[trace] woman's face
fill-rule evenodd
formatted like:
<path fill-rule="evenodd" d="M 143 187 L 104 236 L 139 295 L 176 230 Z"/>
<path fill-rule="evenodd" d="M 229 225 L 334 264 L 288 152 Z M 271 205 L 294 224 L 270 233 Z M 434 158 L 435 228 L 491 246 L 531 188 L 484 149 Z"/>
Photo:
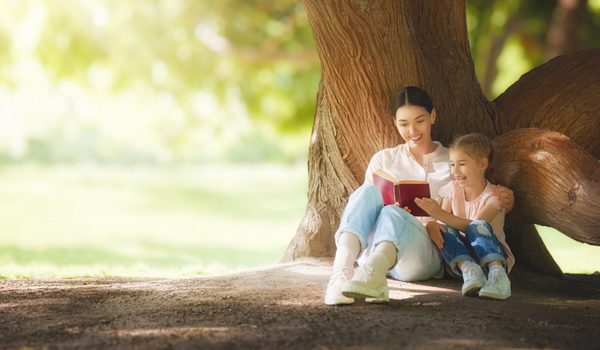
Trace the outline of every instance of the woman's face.
<path fill-rule="evenodd" d="M 434 108 L 430 114 L 424 107 L 410 105 L 406 105 L 397 109 L 395 118 L 397 127 L 402 137 L 412 150 L 421 149 L 428 150 L 432 143 L 431 134 L 431 125 L 434 123 L 436 116 Z"/>

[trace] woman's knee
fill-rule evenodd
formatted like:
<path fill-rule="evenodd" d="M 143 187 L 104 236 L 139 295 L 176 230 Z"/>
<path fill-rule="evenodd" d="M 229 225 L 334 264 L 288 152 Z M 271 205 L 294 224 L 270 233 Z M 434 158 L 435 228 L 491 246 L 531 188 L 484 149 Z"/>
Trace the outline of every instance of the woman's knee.
<path fill-rule="evenodd" d="M 381 211 L 381 215 L 389 217 L 403 218 L 405 219 L 412 215 L 410 214 L 403 209 L 394 205 L 388 205 L 383 207 Z"/>
<path fill-rule="evenodd" d="M 459 234 L 459 230 L 455 228 L 450 226 L 446 226 L 446 232 L 449 234 L 453 234 L 451 235 L 458 236 Z"/>
<path fill-rule="evenodd" d="M 373 208 L 378 211 L 383 207 L 383 198 L 381 193 L 379 189 L 375 186 L 371 184 L 363 184 L 350 195 L 347 206 L 351 206 L 352 207 L 357 206 L 367 208 Z"/>
<path fill-rule="evenodd" d="M 380 190 L 374 185 L 372 184 L 365 183 L 352 193 L 351 197 L 358 197 L 370 199 L 381 199 L 382 197 Z"/>

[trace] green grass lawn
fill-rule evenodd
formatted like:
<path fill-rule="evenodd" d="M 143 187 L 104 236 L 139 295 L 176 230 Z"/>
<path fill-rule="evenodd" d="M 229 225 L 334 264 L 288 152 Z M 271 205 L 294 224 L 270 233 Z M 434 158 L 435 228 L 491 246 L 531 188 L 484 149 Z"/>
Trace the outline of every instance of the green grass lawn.
<path fill-rule="evenodd" d="M 273 165 L 243 166 L 228 165 L 195 167 L 132 167 L 62 166 L 48 167 L 32 166 L 4 167 L 0 170 L 0 276 L 5 278 L 55 276 L 146 276 L 179 277 L 219 273 L 277 262 L 295 233 L 306 205 L 307 177 L 306 166 L 277 166 Z"/>
<path fill-rule="evenodd" d="M 277 262 L 295 233 L 305 209 L 307 186 L 306 164 L 296 166 L 272 165 L 237 165 L 173 167 L 152 167 L 48 166 L 26 165 L 0 167 L 0 278 L 37 277 L 118 276 L 163 277 L 175 278 L 227 272 Z M 589 273 L 600 270 L 600 248 L 580 244 L 562 235 L 543 230 L 541 235 L 564 271 Z"/>
<path fill-rule="evenodd" d="M 600 270 L 600 246 L 594 246 L 578 242 L 552 228 L 541 226 L 537 226 L 538 231 L 545 244 L 557 263 L 564 272 L 575 273 L 592 273 Z"/>

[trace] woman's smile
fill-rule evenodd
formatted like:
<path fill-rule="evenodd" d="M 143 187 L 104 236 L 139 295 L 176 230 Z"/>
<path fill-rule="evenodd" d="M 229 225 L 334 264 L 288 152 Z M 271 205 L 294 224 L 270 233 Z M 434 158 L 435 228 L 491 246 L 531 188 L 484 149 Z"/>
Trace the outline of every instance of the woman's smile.
<path fill-rule="evenodd" d="M 431 126 L 435 120 L 435 109 L 430 113 L 423 107 L 412 105 L 405 105 L 397 109 L 395 117 L 396 125 L 401 136 L 409 145 L 414 155 L 421 155 L 429 153 L 435 150 L 436 146 L 431 139 Z"/>
<path fill-rule="evenodd" d="M 422 138 L 422 134 L 414 137 L 410 137 L 411 141 L 416 142 L 417 142 Z"/>

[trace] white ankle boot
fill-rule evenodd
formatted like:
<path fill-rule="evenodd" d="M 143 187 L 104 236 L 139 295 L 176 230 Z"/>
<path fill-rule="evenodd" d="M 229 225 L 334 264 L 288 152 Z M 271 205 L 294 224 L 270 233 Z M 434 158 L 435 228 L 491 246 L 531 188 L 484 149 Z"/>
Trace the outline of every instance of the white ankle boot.
<path fill-rule="evenodd" d="M 330 278 L 325 298 L 325 304 L 329 305 L 348 304 L 354 303 L 354 299 L 342 295 L 342 286 L 353 278 L 354 274 L 354 267 L 353 267 L 355 259 L 353 252 L 345 247 L 339 247 L 336 253 L 333 272 Z"/>
<path fill-rule="evenodd" d="M 389 267 L 388 261 L 385 255 L 379 252 L 373 252 L 367 259 L 364 264 L 358 268 L 352 280 L 344 284 L 342 288 L 342 294 L 347 297 L 354 298 L 366 298 L 370 302 L 389 302 L 389 289 L 387 285 L 386 273 Z"/>

